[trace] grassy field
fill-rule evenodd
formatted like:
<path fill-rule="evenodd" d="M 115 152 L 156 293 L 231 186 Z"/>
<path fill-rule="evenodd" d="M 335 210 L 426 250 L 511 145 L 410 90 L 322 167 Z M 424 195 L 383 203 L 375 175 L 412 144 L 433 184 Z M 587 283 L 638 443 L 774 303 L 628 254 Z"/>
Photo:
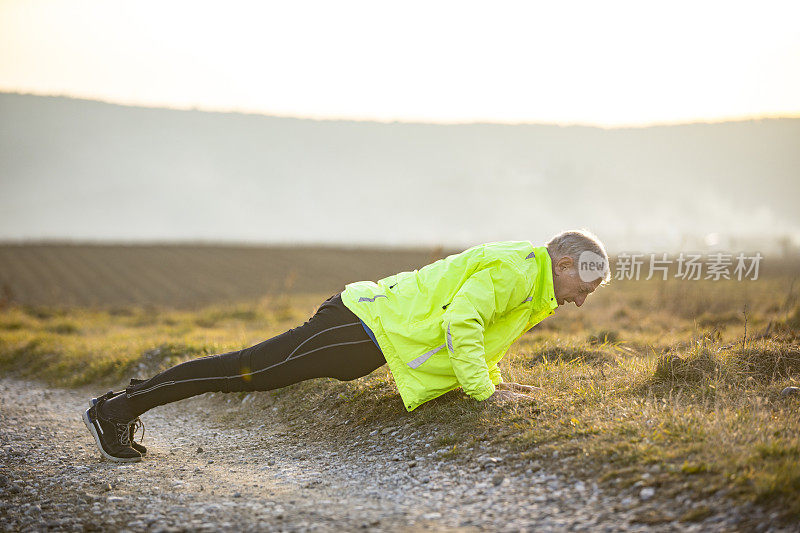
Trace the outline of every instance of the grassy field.
<path fill-rule="evenodd" d="M 134 306 L 182 308 L 186 309 L 223 302 L 253 301 L 265 295 L 332 293 L 341 290 L 346 283 L 362 279 L 377 279 L 396 272 L 416 268 L 450 253 L 439 249 L 368 249 L 350 248 L 169 245 L 121 246 L 52 244 L 0 244 L 0 302 L 54 306 L 76 306 L 108 308 Z"/>
<path fill-rule="evenodd" d="M 499 405 L 473 402 L 456 390 L 407 414 L 385 367 L 353 383 L 319 379 L 257 396 L 255 405 L 274 406 L 301 431 L 314 431 L 345 442 L 381 427 L 411 425 L 436 435 L 442 460 L 469 461 L 484 453 L 500 454 L 524 468 L 569 469 L 576 478 L 599 481 L 620 491 L 652 487 L 657 497 L 717 494 L 774 508 L 786 521 L 800 519 L 800 396 L 781 396 L 784 387 L 800 384 L 800 269 L 796 261 L 766 259 L 758 281 L 614 281 L 590 297 L 582 308 L 564 308 L 523 336 L 511 349 L 500 365 L 506 379 L 540 386 L 545 390 L 530 402 Z M 206 265 L 215 254 L 212 249 L 160 248 L 148 251 L 161 258 L 123 268 L 131 251 L 85 247 L 5 247 L 0 250 L 3 282 L 11 287 L 0 312 L 0 368 L 4 373 L 41 379 L 56 385 L 113 385 L 134 375 L 142 377 L 185 359 L 245 347 L 304 322 L 325 298 L 353 279 L 370 279 L 427 263 L 443 252 L 416 251 L 392 254 L 385 251 L 305 250 L 305 266 L 294 266 L 286 249 L 282 264 L 270 250 L 242 250 L 240 255 L 216 253 L 218 266 L 202 275 L 224 274 L 208 289 L 201 275 L 180 270 L 181 265 Z M 154 295 L 153 278 L 176 291 L 180 308 L 146 304 L 145 295 Z M 683 514 L 686 521 L 704 518 L 704 509 L 693 507 Z M 298 272 L 290 284 L 278 273 L 285 270 Z M 240 281 L 251 289 L 243 295 L 232 288 Z M 263 257 L 263 273 L 252 261 L 255 256 Z M 227 303 L 199 305 L 218 296 Z M 7 266 L 23 257 L 12 276 Z M 154 272 L 144 273 L 145 264 L 159 265 Z M 279 282 L 268 290 L 267 274 Z M 174 264 L 163 259 L 172 255 L 183 258 Z M 643 520 L 658 523 L 660 516 L 647 516 Z M 97 288 L 91 296 L 77 294 Z M 199 296 L 191 297 L 196 282 Z"/>

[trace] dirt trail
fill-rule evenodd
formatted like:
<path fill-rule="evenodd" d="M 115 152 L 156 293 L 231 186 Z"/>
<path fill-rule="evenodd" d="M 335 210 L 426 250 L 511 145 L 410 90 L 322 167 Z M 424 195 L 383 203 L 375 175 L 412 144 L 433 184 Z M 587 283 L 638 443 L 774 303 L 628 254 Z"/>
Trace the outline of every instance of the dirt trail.
<path fill-rule="evenodd" d="M 433 447 L 430 454 L 409 453 L 395 427 L 375 432 L 369 440 L 359 439 L 347 448 L 325 442 L 324 438 L 296 437 L 280 421 L 245 429 L 221 422 L 216 412 L 244 410 L 241 405 L 228 406 L 217 398 L 199 397 L 154 409 L 145 415 L 147 456 L 142 462 L 124 466 L 102 460 L 79 416 L 91 393 L 86 390 L 48 389 L 37 383 L 0 378 L 0 530 L 32 529 L 175 530 L 349 531 L 363 529 L 382 531 L 566 531 L 724 531 L 735 530 L 742 515 L 729 509 L 695 524 L 668 520 L 655 524 L 640 521 L 650 506 L 663 506 L 665 502 L 603 493 L 598 487 L 533 468 L 526 472 L 505 468 L 502 456 L 483 455 L 468 467 L 439 459 Z M 677 513 L 687 502 L 674 502 Z"/>

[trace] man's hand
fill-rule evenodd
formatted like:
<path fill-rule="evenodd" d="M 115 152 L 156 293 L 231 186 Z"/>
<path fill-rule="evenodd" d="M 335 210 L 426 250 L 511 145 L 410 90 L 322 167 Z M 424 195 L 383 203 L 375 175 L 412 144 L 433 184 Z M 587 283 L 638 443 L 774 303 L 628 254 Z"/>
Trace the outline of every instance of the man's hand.
<path fill-rule="evenodd" d="M 511 382 L 501 382 L 495 387 L 498 389 L 508 391 L 524 392 L 526 393 L 539 392 L 543 391 L 543 388 Z"/>
<path fill-rule="evenodd" d="M 497 388 L 493 394 L 485 400 L 492 403 L 499 402 L 513 401 L 526 400 L 533 400 L 533 397 L 503 389 Z"/>

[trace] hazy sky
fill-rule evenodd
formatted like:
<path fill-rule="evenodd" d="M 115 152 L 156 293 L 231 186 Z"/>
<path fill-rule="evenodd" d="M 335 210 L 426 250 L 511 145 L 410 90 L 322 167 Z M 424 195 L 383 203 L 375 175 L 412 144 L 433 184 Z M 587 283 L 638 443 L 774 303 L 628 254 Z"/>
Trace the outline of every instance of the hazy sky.
<path fill-rule="evenodd" d="M 800 2 L 630 1 L 548 2 L 330 1 L 241 2 L 69 0 L 0 0 L 0 90 L 78 96 L 132 104 L 251 111 L 293 116 L 390 120 L 548 122 L 613 125 L 706 120 L 765 115 L 800 116 Z"/>

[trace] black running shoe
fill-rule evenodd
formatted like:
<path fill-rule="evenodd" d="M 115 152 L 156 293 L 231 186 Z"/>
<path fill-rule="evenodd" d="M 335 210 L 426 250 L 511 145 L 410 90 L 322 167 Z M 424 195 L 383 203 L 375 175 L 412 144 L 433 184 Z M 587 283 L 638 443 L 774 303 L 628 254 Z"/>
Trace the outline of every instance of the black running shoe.
<path fill-rule="evenodd" d="M 132 422 L 122 422 L 105 419 L 99 416 L 99 409 L 110 395 L 106 394 L 97 399 L 97 402 L 83 413 L 82 418 L 87 428 L 93 436 L 103 456 L 112 461 L 119 462 L 136 462 L 141 461 L 142 455 L 130 446 L 130 430 Z"/>
<path fill-rule="evenodd" d="M 132 421 L 129 426 L 129 438 L 131 447 L 143 456 L 147 455 L 147 448 L 139 442 L 135 442 L 135 434 L 140 427 L 142 430 L 142 439 L 143 441 L 145 428 L 143 423 L 139 417 L 138 417 Z M 125 392 L 125 391 L 116 392 L 110 391 L 106 395 L 109 399 Z M 98 403 L 98 398 L 92 398 L 90 401 L 90 407 L 94 406 Z"/>

